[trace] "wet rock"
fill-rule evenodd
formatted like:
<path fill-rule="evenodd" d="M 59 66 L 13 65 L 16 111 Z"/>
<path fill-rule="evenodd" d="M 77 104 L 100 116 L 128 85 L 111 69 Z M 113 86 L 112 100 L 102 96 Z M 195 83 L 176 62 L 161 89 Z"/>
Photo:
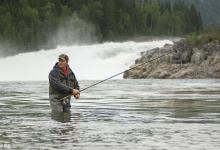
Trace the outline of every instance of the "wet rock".
<path fill-rule="evenodd" d="M 164 47 L 160 48 L 156 48 L 145 52 L 141 52 L 141 57 L 135 60 L 135 65 L 131 66 L 133 67 L 140 64 L 156 58 L 158 58 L 150 63 L 140 66 L 129 71 L 125 72 L 123 77 L 126 79 L 130 78 L 131 79 L 154 78 L 164 79 L 168 79 L 191 78 L 189 79 L 197 78 L 201 79 L 204 78 L 220 78 L 220 42 L 216 41 L 202 45 L 199 47 L 193 47 L 187 43 L 185 39 L 180 39 L 182 40 L 176 42 L 172 45 L 168 44 L 164 45 Z M 164 57 L 159 58 L 157 57 L 163 56 Z"/>
<path fill-rule="evenodd" d="M 191 57 L 191 63 L 195 63 L 198 64 L 204 61 L 206 57 L 205 56 L 205 52 L 202 50 L 197 49 L 199 48 L 194 48 L 193 51 L 193 53 Z"/>

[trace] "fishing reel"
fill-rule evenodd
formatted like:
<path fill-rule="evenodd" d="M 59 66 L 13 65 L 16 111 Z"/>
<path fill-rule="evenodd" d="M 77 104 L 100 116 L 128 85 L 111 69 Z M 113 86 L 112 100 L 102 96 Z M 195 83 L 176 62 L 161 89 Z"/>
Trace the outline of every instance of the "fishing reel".
<path fill-rule="evenodd" d="M 63 99 L 61 102 L 62 105 L 65 106 L 69 103 L 69 99 L 65 98 L 67 99 Z"/>

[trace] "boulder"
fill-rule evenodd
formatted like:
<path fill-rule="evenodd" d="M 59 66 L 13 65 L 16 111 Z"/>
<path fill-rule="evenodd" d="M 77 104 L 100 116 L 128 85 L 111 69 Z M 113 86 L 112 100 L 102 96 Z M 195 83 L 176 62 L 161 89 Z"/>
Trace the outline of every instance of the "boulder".
<path fill-rule="evenodd" d="M 202 50 L 197 49 L 199 48 L 194 48 L 193 51 L 193 55 L 191 57 L 191 63 L 199 64 L 200 63 L 204 61 L 206 57 L 205 52 Z"/>
<path fill-rule="evenodd" d="M 167 44 L 163 47 L 141 52 L 141 57 L 135 60 L 135 65 L 130 67 L 134 67 L 140 64 L 156 58 L 163 55 L 165 56 L 142 66 L 138 66 L 138 67 L 128 71 L 124 73 L 123 77 L 126 79 L 128 78 L 133 79 L 154 78 L 165 79 L 176 79 L 191 78 L 189 79 L 198 78 L 220 78 L 220 42 L 216 41 L 209 43 L 207 43 L 199 47 L 193 47 L 187 43 L 185 39 L 181 39 L 181 40 L 174 43 L 174 45 Z"/>

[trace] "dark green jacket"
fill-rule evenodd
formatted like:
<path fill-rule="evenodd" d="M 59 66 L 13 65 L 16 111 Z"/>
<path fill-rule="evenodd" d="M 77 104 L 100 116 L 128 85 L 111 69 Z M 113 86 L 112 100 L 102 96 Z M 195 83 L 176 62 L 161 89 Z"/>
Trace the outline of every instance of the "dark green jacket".
<path fill-rule="evenodd" d="M 61 99 L 69 95 L 68 100 L 69 98 L 69 102 L 71 101 L 70 100 L 73 88 L 74 89 L 80 89 L 78 82 L 75 76 L 75 75 L 71 69 L 69 69 L 69 72 L 67 76 L 64 75 L 63 70 L 58 67 L 58 63 L 57 62 L 51 71 L 50 70 L 49 77 L 49 96 L 50 102 L 52 109 L 54 109 L 58 111 L 62 111 L 63 107 L 60 101 L 60 99 Z M 70 107 L 70 102 L 67 106 Z"/>

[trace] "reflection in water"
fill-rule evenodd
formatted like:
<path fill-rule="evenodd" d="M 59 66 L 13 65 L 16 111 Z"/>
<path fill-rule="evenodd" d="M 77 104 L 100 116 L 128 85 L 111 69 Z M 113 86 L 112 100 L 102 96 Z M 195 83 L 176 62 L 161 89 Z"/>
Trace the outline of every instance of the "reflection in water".
<path fill-rule="evenodd" d="M 177 118 L 190 118 L 198 116 L 204 111 L 200 106 L 201 106 L 201 101 L 195 100 L 185 99 L 187 100 L 171 100 L 167 101 L 167 106 L 168 104 L 169 108 L 173 110 L 173 112 L 170 116 L 170 117 Z"/>

